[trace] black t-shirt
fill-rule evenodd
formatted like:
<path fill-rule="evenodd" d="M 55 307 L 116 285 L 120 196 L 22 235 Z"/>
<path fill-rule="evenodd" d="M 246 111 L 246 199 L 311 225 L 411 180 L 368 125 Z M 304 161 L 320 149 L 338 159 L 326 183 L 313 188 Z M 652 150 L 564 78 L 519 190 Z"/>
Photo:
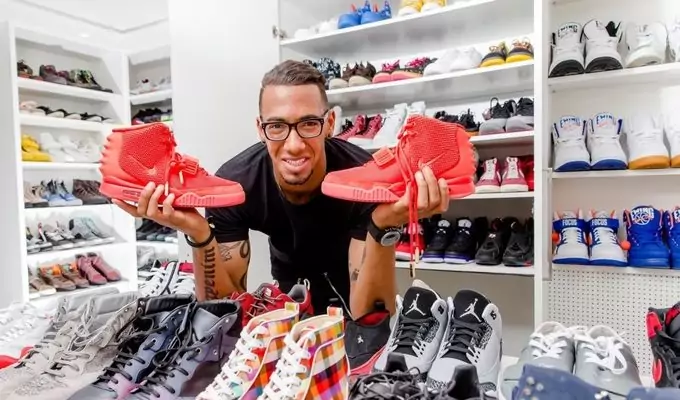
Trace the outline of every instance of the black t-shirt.
<path fill-rule="evenodd" d="M 236 242 L 248 239 L 249 229 L 259 231 L 269 236 L 269 241 L 272 275 L 283 291 L 288 291 L 300 279 L 309 279 L 314 313 L 323 313 L 329 305 L 339 306 L 338 293 L 349 307 L 349 284 L 348 251 L 351 238 L 365 241 L 366 229 L 374 204 L 348 202 L 328 197 L 319 192 L 308 204 L 294 205 L 286 200 L 276 183 L 271 159 L 264 144 L 258 142 L 221 166 L 215 176 L 241 183 L 246 195 L 246 203 L 235 207 L 206 209 L 207 216 L 212 217 L 217 243 Z M 328 172 L 360 166 L 371 159 L 371 155 L 362 149 L 345 141 L 333 138 L 324 142 Z"/>

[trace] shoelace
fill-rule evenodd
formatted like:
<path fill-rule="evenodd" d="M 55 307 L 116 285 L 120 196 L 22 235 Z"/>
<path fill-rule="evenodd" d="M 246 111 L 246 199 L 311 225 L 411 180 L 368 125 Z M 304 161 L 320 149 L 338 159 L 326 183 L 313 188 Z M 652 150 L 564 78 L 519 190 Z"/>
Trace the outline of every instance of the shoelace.
<path fill-rule="evenodd" d="M 506 165 L 505 174 L 506 178 L 515 179 L 515 178 L 519 178 L 519 173 L 518 162 L 515 160 L 511 161 L 508 161 Z"/>
<path fill-rule="evenodd" d="M 428 331 L 433 321 L 434 317 L 422 318 L 410 318 L 403 315 L 399 317 L 396 329 L 395 339 L 393 345 L 393 349 L 404 347 L 409 349 L 415 347 L 420 347 L 422 338 L 420 334 Z"/>
<path fill-rule="evenodd" d="M 189 294 L 195 294 L 195 279 L 193 275 L 185 274 L 180 274 L 177 280 L 171 288 L 171 293 L 174 294 L 182 293 Z"/>
<path fill-rule="evenodd" d="M 595 227 L 593 230 L 593 234 L 594 244 L 611 244 L 618 245 L 617 235 L 610 227 L 600 227 Z"/>
<path fill-rule="evenodd" d="M 308 373 L 307 369 L 301 361 L 311 359 L 311 355 L 306 349 L 302 347 L 301 343 L 305 343 L 308 339 L 304 336 L 297 342 L 292 339 L 291 335 L 287 335 L 284 340 L 285 348 L 276 367 L 276 371 L 272 376 L 269 384 L 265 386 L 263 394 L 260 398 L 263 400 L 283 400 L 294 399 L 297 392 L 302 385 L 302 381 L 298 375 Z"/>
<path fill-rule="evenodd" d="M 167 281 L 169 273 L 168 268 L 156 267 L 151 267 L 150 272 L 151 276 L 145 281 L 141 283 L 139 291 L 145 295 L 151 295 L 156 291 L 163 286 L 163 283 Z"/>
<path fill-rule="evenodd" d="M 408 62 L 405 67 L 405 68 L 410 69 L 418 69 L 422 68 L 428 63 L 429 59 L 425 57 L 421 57 L 423 58 L 417 58 Z"/>
<path fill-rule="evenodd" d="M 564 244 L 584 243 L 583 239 L 582 230 L 577 227 L 569 227 L 563 229 L 561 233 L 562 239 Z"/>
<path fill-rule="evenodd" d="M 496 167 L 497 161 L 494 159 L 489 159 L 484 162 L 484 172 L 480 178 L 480 181 L 487 180 L 494 180 L 496 177 L 496 171 L 497 173 Z"/>
<path fill-rule="evenodd" d="M 198 159 L 187 155 L 183 155 L 175 152 L 170 162 L 166 171 L 165 182 L 165 195 L 167 196 L 169 192 L 170 177 L 174 174 L 178 175 L 180 180 L 180 184 L 184 186 L 184 174 L 188 174 L 194 176 L 203 175 L 207 175 L 207 171 L 201 167 L 199 165 Z M 176 147 L 176 142 L 172 134 L 165 143 L 170 149 L 174 151 Z"/>
<path fill-rule="evenodd" d="M 481 337 L 482 337 L 484 328 L 482 323 L 474 322 L 466 322 L 452 318 L 449 334 L 446 343 L 442 348 L 441 352 L 441 356 L 452 355 L 450 354 L 458 353 L 462 355 L 470 354 L 475 351 L 474 347 Z"/>
<path fill-rule="evenodd" d="M 549 334 L 533 333 L 530 338 L 529 345 L 532 349 L 532 355 L 534 358 L 545 357 L 559 359 L 564 350 L 568 344 L 567 339 L 573 338 L 573 334 L 570 330 L 565 331 L 553 332 Z"/>
<path fill-rule="evenodd" d="M 264 326 L 260 325 L 251 331 L 242 330 L 239 341 L 237 341 L 235 349 L 231 353 L 227 362 L 215 379 L 212 385 L 208 386 L 204 393 L 211 399 L 221 399 L 224 394 L 229 398 L 234 398 L 238 397 L 232 386 L 241 387 L 245 384 L 240 374 L 248 374 L 252 373 L 252 368 L 246 363 L 249 361 L 258 361 L 258 356 L 253 353 L 253 349 L 264 347 L 263 336 L 269 332 Z"/>
<path fill-rule="evenodd" d="M 613 48 L 616 49 L 618 40 L 612 37 L 600 37 L 596 38 L 587 40 L 587 44 L 589 45 L 590 51 L 594 51 L 594 49 L 609 49 Z"/>
<path fill-rule="evenodd" d="M 586 149 L 585 144 L 583 140 L 583 137 L 579 135 L 580 136 L 574 137 L 561 137 L 555 138 L 556 144 L 564 148 L 568 147 L 572 148 L 576 147 Z"/>
<path fill-rule="evenodd" d="M 599 337 L 593 338 L 585 336 L 580 336 L 576 339 L 581 342 L 580 347 L 587 350 L 585 358 L 585 362 L 592 363 L 612 372 L 617 375 L 625 373 L 628 367 L 627 362 L 621 351 L 625 345 L 618 338 L 612 337 Z"/>
<path fill-rule="evenodd" d="M 359 379 L 350 391 L 349 398 L 360 398 L 380 400 L 392 400 L 396 399 L 403 400 L 424 400 L 429 398 L 426 386 L 418 381 L 418 374 L 407 372 L 397 372 L 391 373 L 380 372 L 365 376 Z"/>

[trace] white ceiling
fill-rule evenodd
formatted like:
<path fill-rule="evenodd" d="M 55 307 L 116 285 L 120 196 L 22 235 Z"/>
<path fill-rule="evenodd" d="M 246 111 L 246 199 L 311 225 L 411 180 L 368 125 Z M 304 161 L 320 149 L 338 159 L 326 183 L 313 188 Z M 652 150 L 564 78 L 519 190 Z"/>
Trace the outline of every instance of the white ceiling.
<path fill-rule="evenodd" d="M 168 0 L 14 0 L 15 2 L 42 9 L 75 20 L 120 33 L 127 33 L 161 23 L 168 19 Z"/>

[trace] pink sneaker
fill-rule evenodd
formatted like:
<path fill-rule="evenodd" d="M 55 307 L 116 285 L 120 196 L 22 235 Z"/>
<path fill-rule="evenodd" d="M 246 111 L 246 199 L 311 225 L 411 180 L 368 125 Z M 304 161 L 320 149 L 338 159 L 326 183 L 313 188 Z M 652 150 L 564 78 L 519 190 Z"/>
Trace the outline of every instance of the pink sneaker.
<path fill-rule="evenodd" d="M 501 178 L 497 158 L 492 158 L 485 161 L 483 167 L 484 171 L 476 185 L 475 193 L 496 193 L 501 191 Z"/>
<path fill-rule="evenodd" d="M 341 133 L 336 136 L 338 139 L 347 140 L 352 137 L 353 137 L 366 130 L 367 124 L 367 115 L 357 115 L 352 126 L 352 127 Z"/>
<path fill-rule="evenodd" d="M 523 172 L 519 165 L 519 161 L 517 157 L 507 157 L 504 165 L 502 177 L 502 183 L 500 187 L 500 192 L 528 192 L 528 185 Z"/>

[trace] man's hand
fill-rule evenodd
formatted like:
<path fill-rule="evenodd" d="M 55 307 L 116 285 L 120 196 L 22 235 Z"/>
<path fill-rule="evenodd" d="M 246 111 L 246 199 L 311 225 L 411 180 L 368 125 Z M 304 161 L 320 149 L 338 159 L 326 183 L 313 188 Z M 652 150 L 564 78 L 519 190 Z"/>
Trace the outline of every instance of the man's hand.
<path fill-rule="evenodd" d="M 132 216 L 139 218 L 146 218 L 154 221 L 159 224 L 176 230 L 184 233 L 199 242 L 205 241 L 210 235 L 210 228 L 207 220 L 194 209 L 185 209 L 177 210 L 173 208 L 172 204 L 175 198 L 174 194 L 169 194 L 163 202 L 159 205 L 159 199 L 164 191 L 164 186 L 160 185 L 156 186 L 152 181 L 141 192 L 139 201 L 137 206 L 132 205 L 122 201 L 114 199 L 112 202 Z"/>
<path fill-rule="evenodd" d="M 444 179 L 437 180 L 432 170 L 426 165 L 422 170 L 415 173 L 415 177 L 418 190 L 417 203 L 418 219 L 431 217 L 432 215 L 444 213 L 448 210 L 450 198 L 449 199 L 448 185 Z M 380 228 L 400 226 L 409 222 L 409 218 L 410 188 L 407 188 L 405 195 L 395 203 L 391 204 L 381 204 L 374 211 L 372 215 L 374 223 Z"/>

